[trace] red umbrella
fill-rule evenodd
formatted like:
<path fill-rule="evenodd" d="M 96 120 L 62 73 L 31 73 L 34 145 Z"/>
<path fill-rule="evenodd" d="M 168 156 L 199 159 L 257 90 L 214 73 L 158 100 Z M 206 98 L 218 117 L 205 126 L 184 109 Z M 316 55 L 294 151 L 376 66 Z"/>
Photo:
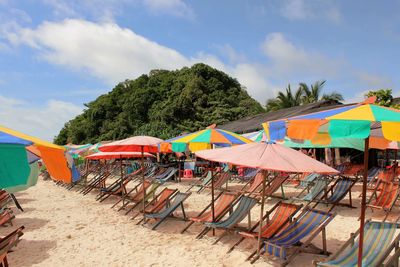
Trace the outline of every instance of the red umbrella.
<path fill-rule="evenodd" d="M 339 173 L 338 171 L 296 150 L 274 143 L 251 143 L 247 144 L 212 150 L 206 150 L 195 152 L 196 156 L 207 160 L 226 163 L 260 169 L 273 171 L 277 171 L 293 173 L 306 172 L 312 173 L 333 174 Z M 260 253 L 262 220 L 264 214 L 265 192 L 265 184 L 266 176 L 264 171 L 263 191 L 260 216 L 260 220 L 258 238 L 258 254 Z"/>
<path fill-rule="evenodd" d="M 164 141 L 161 139 L 149 136 L 135 136 L 129 138 L 105 144 L 99 147 L 99 150 L 103 152 L 141 152 L 141 162 L 142 168 L 144 168 L 144 164 L 143 160 L 145 156 L 144 155 L 145 152 L 154 153 L 158 153 L 158 144 Z M 145 216 L 145 201 L 146 191 L 145 186 L 141 186 L 143 187 L 143 216 Z M 144 172 L 141 173 L 143 174 L 142 178 L 143 184 L 145 180 Z"/>
<path fill-rule="evenodd" d="M 142 155 L 140 152 L 100 152 L 84 157 L 87 159 L 93 160 L 102 159 L 129 158 L 140 158 Z M 154 155 L 146 152 L 143 154 L 144 156 L 145 157 L 155 157 Z"/>

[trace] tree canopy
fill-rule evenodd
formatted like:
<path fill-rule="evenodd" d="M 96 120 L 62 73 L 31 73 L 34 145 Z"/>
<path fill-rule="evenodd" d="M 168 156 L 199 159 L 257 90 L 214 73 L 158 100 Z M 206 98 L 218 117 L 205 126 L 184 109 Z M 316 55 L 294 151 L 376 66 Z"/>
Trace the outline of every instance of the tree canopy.
<path fill-rule="evenodd" d="M 222 72 L 204 64 L 195 64 L 190 68 L 186 67 L 176 71 L 158 70 L 153 70 L 147 75 L 143 75 L 134 80 L 127 80 L 116 85 L 112 91 L 99 97 L 95 100 L 85 105 L 87 107 L 82 114 L 66 123 L 54 141 L 58 144 L 75 143 L 93 143 L 103 140 L 116 140 L 135 135 L 149 135 L 159 137 L 164 139 L 173 137 L 185 131 L 196 131 L 214 123 L 218 125 L 223 123 L 265 111 L 257 101 L 250 97 L 244 88 L 234 79 Z"/>
<path fill-rule="evenodd" d="M 328 94 L 322 94 L 323 88 L 326 82 L 325 80 L 321 81 L 317 81 L 309 87 L 306 83 L 299 83 L 297 90 L 293 93 L 289 84 L 284 92 L 279 92 L 276 98 L 274 98 L 267 100 L 266 107 L 267 111 L 273 111 L 281 109 L 286 108 L 317 102 L 321 100 L 335 100 L 340 101 L 344 100 L 342 94 L 335 92 Z"/>

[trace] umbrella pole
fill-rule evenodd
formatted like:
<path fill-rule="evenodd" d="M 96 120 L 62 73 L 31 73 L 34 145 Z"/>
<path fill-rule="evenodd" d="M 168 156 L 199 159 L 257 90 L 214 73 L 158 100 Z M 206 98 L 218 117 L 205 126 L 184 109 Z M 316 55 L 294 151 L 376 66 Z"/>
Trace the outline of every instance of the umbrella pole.
<path fill-rule="evenodd" d="M 123 190 L 122 190 L 123 182 L 123 180 L 122 182 L 124 176 L 123 175 L 123 169 L 122 160 L 122 156 L 120 156 L 120 177 L 121 175 L 120 183 L 120 187 L 122 191 L 121 191 L 121 195 L 123 199 L 123 205 L 125 202 L 125 195 Z"/>
<path fill-rule="evenodd" d="M 214 165 L 212 161 L 211 163 L 211 177 L 212 175 L 211 184 L 211 198 L 212 196 L 211 202 L 212 218 L 212 222 L 216 221 L 215 220 L 214 202 L 214 173 L 213 169 Z M 215 235 L 215 228 L 213 228 L 213 235 Z"/>
<path fill-rule="evenodd" d="M 361 208 L 360 223 L 359 242 L 358 261 L 358 267 L 362 267 L 363 246 L 365 217 L 366 203 L 366 192 L 368 171 L 369 151 L 369 137 L 365 139 L 364 154 L 364 169 L 363 176 L 362 195 Z"/>
<path fill-rule="evenodd" d="M 266 179 L 266 175 L 267 171 L 263 170 L 263 177 L 262 196 L 260 213 L 259 227 L 258 234 L 258 240 L 257 253 L 258 257 L 260 255 L 261 247 L 261 230 L 263 226 L 263 220 L 264 211 L 265 197 Z"/>
<path fill-rule="evenodd" d="M 144 165 L 144 148 L 145 147 L 141 146 L 141 158 L 142 174 L 142 180 L 143 196 L 143 221 L 145 221 L 145 203 L 146 193 L 145 182 Z"/>

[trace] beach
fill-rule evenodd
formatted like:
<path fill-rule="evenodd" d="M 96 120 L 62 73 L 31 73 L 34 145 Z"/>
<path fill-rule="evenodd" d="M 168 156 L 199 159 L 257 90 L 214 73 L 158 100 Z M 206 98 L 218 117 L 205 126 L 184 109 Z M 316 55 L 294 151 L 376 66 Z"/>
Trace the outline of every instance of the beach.
<path fill-rule="evenodd" d="M 173 219 L 168 220 L 155 230 L 151 230 L 149 225 L 136 225 L 136 220 L 132 221 L 129 216 L 110 208 L 116 201 L 116 197 L 111 197 L 101 204 L 95 200 L 96 191 L 85 196 L 78 193 L 76 188 L 69 191 L 51 181 L 44 181 L 40 180 L 36 186 L 16 194 L 25 211 L 21 212 L 14 210 L 16 218 L 12 227 L 1 228 L 2 236 L 21 225 L 25 226 L 24 235 L 20 243 L 9 256 L 10 266 L 22 267 L 33 266 L 189 266 L 275 266 L 274 262 L 264 257 L 252 265 L 245 261 L 246 257 L 254 250 L 256 244 L 254 240 L 245 241 L 229 255 L 225 253 L 239 238 L 235 235 L 230 235 L 215 245 L 211 244 L 217 239 L 210 234 L 199 241 L 195 238 L 202 228 L 198 223 L 193 226 L 184 234 L 180 234 L 180 230 L 184 227 L 185 222 Z M 352 209 L 345 207 L 336 207 L 337 216 L 327 227 L 328 250 L 336 251 L 339 247 L 359 226 L 357 219 L 360 209 Z M 193 192 L 184 205 L 189 216 L 194 216 L 210 202 L 211 197 L 207 190 L 199 194 Z M 311 266 L 313 260 L 324 256 L 302 253 L 288 266 Z M 186 190 L 187 184 L 167 183 L 168 188 L 178 188 L 182 191 Z M 252 212 L 253 222 L 259 217 L 259 210 L 257 206 Z M 266 202 L 266 209 L 272 206 L 277 200 L 271 199 Z M 353 196 L 358 196 L 360 188 L 357 184 L 353 191 Z M 317 245 L 321 244 L 321 234 L 313 242 Z M 384 213 L 374 212 L 374 217 L 379 218 Z M 359 206 L 359 198 L 355 198 L 354 204 Z M 290 194 L 290 188 L 285 190 Z M 217 231 L 217 236 L 222 232 Z"/>

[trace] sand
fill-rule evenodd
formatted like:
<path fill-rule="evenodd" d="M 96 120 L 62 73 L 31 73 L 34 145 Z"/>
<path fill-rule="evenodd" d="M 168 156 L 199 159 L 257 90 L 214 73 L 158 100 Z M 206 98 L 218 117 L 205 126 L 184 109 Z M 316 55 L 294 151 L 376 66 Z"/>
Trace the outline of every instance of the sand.
<path fill-rule="evenodd" d="M 117 198 L 111 197 L 103 203 L 95 201 L 95 192 L 84 196 L 73 190 L 69 191 L 49 181 L 40 180 L 36 186 L 16 195 L 26 212 L 20 212 L 14 209 L 16 216 L 14 226 L 4 227 L 0 229 L 2 236 L 22 224 L 26 227 L 22 241 L 9 256 L 10 266 L 20 267 L 35 266 L 170 266 L 274 266 L 274 261 L 264 257 L 257 261 L 254 265 L 250 265 L 245 259 L 255 247 L 255 242 L 250 240 L 244 242 L 230 254 L 226 254 L 227 249 L 237 240 L 237 236 L 231 235 L 224 239 L 216 245 L 212 245 L 215 239 L 211 234 L 200 240 L 194 238 L 202 228 L 197 224 L 184 234 L 179 233 L 186 223 L 176 220 L 169 220 L 154 231 L 147 226 L 138 225 L 127 216 L 122 213 L 110 208 Z M 360 209 L 350 209 L 346 207 L 339 207 L 334 210 L 338 215 L 327 228 L 328 249 L 334 252 L 358 227 L 357 217 Z M 211 198 L 207 191 L 201 194 L 193 193 L 184 205 L 188 214 L 193 216 L 209 202 Z M 296 257 L 290 266 L 312 266 L 312 260 L 324 257 L 303 253 Z M 356 185 L 353 195 L 357 197 L 353 203 L 359 207 L 359 196 L 360 185 Z M 170 182 L 169 187 L 185 190 L 187 186 Z M 251 219 L 256 220 L 259 210 L 254 208 Z M 383 212 L 373 212 L 374 218 L 382 218 Z M 314 245 L 321 245 L 321 235 L 315 239 Z M 267 200 L 267 208 L 272 206 L 277 200 Z M 368 211 L 367 216 L 371 217 L 372 211 Z M 398 217 L 397 212 L 392 217 Z"/>

